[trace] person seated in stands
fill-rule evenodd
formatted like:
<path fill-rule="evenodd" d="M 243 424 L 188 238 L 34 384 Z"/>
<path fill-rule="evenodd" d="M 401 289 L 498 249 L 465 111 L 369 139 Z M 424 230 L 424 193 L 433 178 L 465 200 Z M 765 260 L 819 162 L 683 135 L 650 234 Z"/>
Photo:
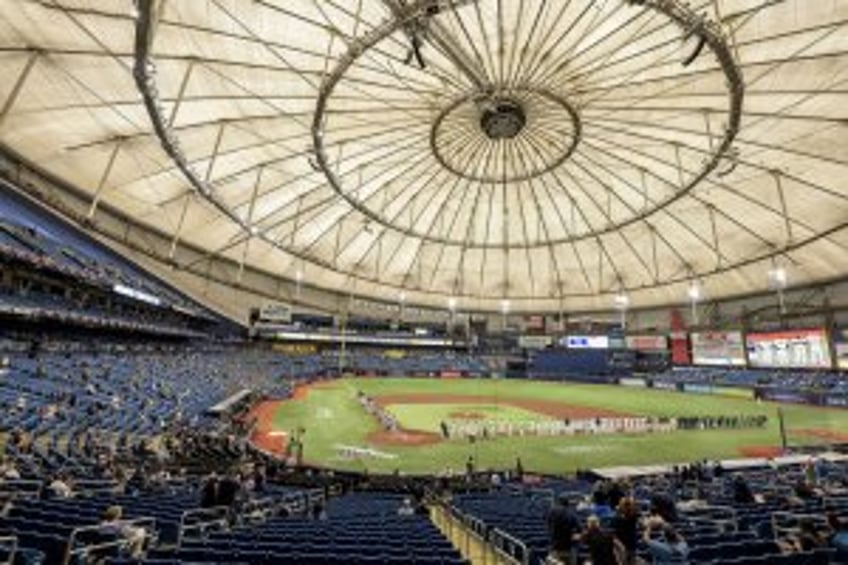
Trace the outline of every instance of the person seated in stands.
<path fill-rule="evenodd" d="M 546 520 L 550 544 L 549 559 L 558 561 L 565 565 L 577 565 L 577 542 L 579 538 L 580 530 L 579 520 L 570 506 L 568 498 L 565 494 L 561 494 L 556 500 L 547 515 Z"/>
<path fill-rule="evenodd" d="M 638 533 L 640 518 L 638 507 L 634 498 L 629 496 L 621 499 L 616 509 L 616 514 L 613 518 L 612 522 L 612 526 L 616 540 L 620 543 L 623 550 L 623 563 L 630 565 L 635 562 L 639 535 Z"/>
<path fill-rule="evenodd" d="M 587 520 L 587 525 L 586 529 L 581 536 L 582 543 L 588 548 L 590 557 L 591 565 L 619 565 L 619 559 L 616 554 L 616 544 L 620 544 L 613 535 L 605 531 L 601 527 L 599 516 L 592 515 Z M 623 547 L 619 554 L 623 553 Z"/>
<path fill-rule="evenodd" d="M 668 494 L 664 492 L 660 492 L 653 495 L 650 500 L 650 511 L 653 516 L 658 516 L 666 522 L 673 522 L 677 521 L 677 511 L 674 499 Z"/>
<path fill-rule="evenodd" d="M 222 506 L 233 507 L 239 499 L 242 489 L 242 484 L 239 476 L 234 470 L 225 476 L 218 484 L 216 506 Z"/>
<path fill-rule="evenodd" d="M 312 507 L 311 512 L 312 519 L 318 521 L 326 521 L 328 517 L 327 513 L 326 508 L 323 503 L 319 501 L 315 503 Z"/>
<path fill-rule="evenodd" d="M 5 461 L 0 462 L 0 479 L 5 480 L 19 480 L 21 477 L 20 473 L 12 461 L 7 461 L 3 460 Z"/>
<path fill-rule="evenodd" d="M 827 522 L 829 530 L 829 536 L 830 545 L 835 548 L 841 553 L 848 554 L 848 522 L 840 519 L 839 515 L 832 511 L 827 514 Z"/>
<path fill-rule="evenodd" d="M 784 553 L 805 552 L 814 550 L 814 549 L 827 547 L 829 543 L 828 537 L 824 532 L 820 532 L 816 527 L 815 523 L 810 517 L 804 517 L 799 522 L 799 529 L 796 534 L 792 534 L 783 539 L 777 541 L 778 545 Z"/>
<path fill-rule="evenodd" d="M 802 479 L 795 484 L 794 491 L 796 497 L 802 501 L 816 498 L 821 496 L 821 491 L 814 486 L 814 484 L 804 479 Z"/>
<path fill-rule="evenodd" d="M 756 500 L 754 495 L 748 483 L 742 474 L 734 476 L 733 483 L 733 499 L 736 504 L 753 504 Z"/>
<path fill-rule="evenodd" d="M 200 506 L 203 508 L 212 508 L 217 506 L 219 482 L 217 474 L 213 471 L 207 478 L 201 489 L 201 497 Z"/>
<path fill-rule="evenodd" d="M 73 491 L 66 476 L 60 473 L 56 475 L 47 488 L 47 495 L 51 498 L 71 498 L 73 495 Z"/>
<path fill-rule="evenodd" d="M 114 505 L 108 507 L 103 513 L 102 520 L 99 527 L 100 533 L 123 539 L 126 543 L 126 547 L 130 555 L 134 558 L 141 558 L 144 552 L 147 539 L 147 531 L 143 528 L 132 525 L 121 519 L 123 512 L 121 506 Z"/>
<path fill-rule="evenodd" d="M 412 503 L 412 500 L 408 497 L 403 499 L 403 501 L 400 507 L 398 508 L 397 513 L 398 516 L 407 517 L 415 515 L 415 508 Z"/>
<path fill-rule="evenodd" d="M 689 547 L 686 541 L 674 527 L 666 522 L 659 516 L 654 516 L 646 520 L 643 541 L 651 554 L 655 565 L 665 565 L 669 564 L 682 565 L 688 564 Z M 656 530 L 661 530 L 663 539 L 652 539 L 652 533 Z"/>

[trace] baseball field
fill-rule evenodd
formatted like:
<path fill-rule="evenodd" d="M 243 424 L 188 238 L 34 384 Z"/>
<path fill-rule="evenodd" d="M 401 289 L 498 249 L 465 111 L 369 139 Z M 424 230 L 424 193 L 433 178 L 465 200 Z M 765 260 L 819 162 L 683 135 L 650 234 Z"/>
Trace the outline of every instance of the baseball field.
<path fill-rule="evenodd" d="M 386 473 L 397 471 L 411 473 L 463 472 L 467 458 L 473 456 L 478 470 L 513 468 L 519 456 L 526 471 L 561 473 L 582 469 L 614 466 L 688 462 L 703 458 L 732 458 L 776 455 L 781 443 L 777 408 L 782 408 L 789 445 L 801 445 L 848 441 L 848 410 L 758 402 L 744 397 L 684 393 L 643 388 L 530 381 L 474 379 L 346 378 L 299 386 L 290 400 L 262 403 L 253 410 L 258 423 L 252 439 L 259 447 L 283 456 L 291 435 L 301 433 L 305 463 L 339 469 Z M 602 433 L 532 433 L 558 425 L 600 421 L 702 417 L 742 419 L 766 415 L 766 425 L 715 429 L 677 429 L 672 431 L 608 430 Z M 485 428 L 488 432 L 461 436 L 456 430 Z M 362 398 L 367 398 L 372 410 L 364 408 Z"/>

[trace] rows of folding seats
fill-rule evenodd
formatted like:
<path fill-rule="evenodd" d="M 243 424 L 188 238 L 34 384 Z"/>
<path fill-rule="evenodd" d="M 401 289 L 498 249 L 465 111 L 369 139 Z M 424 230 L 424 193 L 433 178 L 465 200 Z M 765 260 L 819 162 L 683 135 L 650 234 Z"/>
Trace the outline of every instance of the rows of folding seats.
<path fill-rule="evenodd" d="M 32 499 L 17 500 L 6 516 L 0 518 L 0 535 L 16 535 L 20 548 L 42 552 L 46 563 L 59 563 L 63 559 L 72 531 L 77 528 L 97 525 L 101 521 L 103 512 L 108 506 L 117 505 L 122 506 L 124 519 L 151 518 L 156 519 L 156 528 L 161 542 L 176 543 L 182 513 L 197 507 L 197 497 L 191 490 L 164 494 L 147 493 L 141 496 L 102 494 L 96 496 L 46 500 Z"/>
<path fill-rule="evenodd" d="M 186 540 L 176 552 L 161 551 L 150 554 L 151 561 L 173 559 L 183 562 L 202 563 L 300 563 L 314 565 L 337 563 L 387 564 L 418 563 L 430 565 L 462 565 L 466 562 L 426 516 L 397 516 L 397 510 L 403 501 L 401 496 L 391 494 L 357 493 L 330 499 L 326 507 L 326 519 L 315 520 L 295 517 L 275 518 L 257 526 L 237 528 L 229 532 L 216 532 L 201 540 Z"/>

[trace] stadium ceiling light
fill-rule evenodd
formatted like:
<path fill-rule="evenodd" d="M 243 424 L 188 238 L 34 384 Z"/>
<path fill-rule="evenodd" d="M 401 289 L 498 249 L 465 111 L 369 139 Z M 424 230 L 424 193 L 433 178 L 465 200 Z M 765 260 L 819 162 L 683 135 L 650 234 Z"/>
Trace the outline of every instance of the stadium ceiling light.
<path fill-rule="evenodd" d="M 510 310 L 511 305 L 510 300 L 506 299 L 505 299 L 501 301 L 501 311 L 503 314 L 507 314 Z"/>
<path fill-rule="evenodd" d="M 691 301 L 697 301 L 701 299 L 702 293 L 700 285 L 696 282 L 692 282 L 689 287 L 687 291 L 688 296 Z"/>
<path fill-rule="evenodd" d="M 407 297 L 406 292 L 402 291 L 401 290 L 398 297 L 400 302 L 403 303 L 406 301 Z"/>
<path fill-rule="evenodd" d="M 457 299 L 454 297 L 450 297 L 448 300 L 448 307 L 451 312 L 455 311 L 457 307 Z"/>
<path fill-rule="evenodd" d="M 781 266 L 776 266 L 769 270 L 768 274 L 769 284 L 773 289 L 781 289 L 786 287 L 788 282 L 788 277 L 786 269 Z"/>
<path fill-rule="evenodd" d="M 624 293 L 622 292 L 615 295 L 614 299 L 614 303 L 617 308 L 623 310 L 629 307 L 630 301 L 629 297 Z"/>

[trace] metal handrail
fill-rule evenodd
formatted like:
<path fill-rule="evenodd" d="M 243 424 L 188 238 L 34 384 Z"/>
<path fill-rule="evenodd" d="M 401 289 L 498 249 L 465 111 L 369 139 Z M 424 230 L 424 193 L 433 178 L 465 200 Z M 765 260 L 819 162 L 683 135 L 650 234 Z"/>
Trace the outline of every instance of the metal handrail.
<path fill-rule="evenodd" d="M 530 557 L 529 551 L 526 544 L 517 538 L 498 528 L 493 528 L 489 534 L 489 542 L 495 553 L 509 562 L 518 565 L 528 565 Z"/>
<path fill-rule="evenodd" d="M 209 508 L 201 508 L 189 510 L 182 513 L 179 524 L 177 543 L 177 547 L 181 547 L 187 533 L 197 531 L 201 537 L 206 531 L 214 527 L 222 529 L 227 527 L 229 522 L 229 506 L 218 506 Z M 197 521 L 191 521 L 189 524 L 189 520 L 196 517 L 201 518 Z"/>
<path fill-rule="evenodd" d="M 8 547 L 8 556 L 6 560 L 1 563 L 4 565 L 12 565 L 15 561 L 18 545 L 18 540 L 17 536 L 12 535 L 8 536 L 0 536 L 0 549 L 6 550 Z"/>
<path fill-rule="evenodd" d="M 20 498 L 38 498 L 44 486 L 44 482 L 40 480 L 13 479 L 15 480 L 7 480 L 0 482 L 0 497 L 5 496 Z"/>
<path fill-rule="evenodd" d="M 112 548 L 123 549 L 129 545 L 130 541 L 122 537 L 116 539 L 111 541 L 87 545 L 77 548 L 75 546 L 77 538 L 81 533 L 102 531 L 103 525 L 93 525 L 74 528 L 69 537 L 65 557 L 63 561 L 64 565 L 69 565 L 74 557 L 80 555 L 85 555 L 93 551 Z M 155 541 L 156 537 L 156 519 L 152 517 L 142 517 L 129 520 L 122 520 L 121 524 L 125 526 L 134 526 L 144 528 L 149 540 Z"/>

